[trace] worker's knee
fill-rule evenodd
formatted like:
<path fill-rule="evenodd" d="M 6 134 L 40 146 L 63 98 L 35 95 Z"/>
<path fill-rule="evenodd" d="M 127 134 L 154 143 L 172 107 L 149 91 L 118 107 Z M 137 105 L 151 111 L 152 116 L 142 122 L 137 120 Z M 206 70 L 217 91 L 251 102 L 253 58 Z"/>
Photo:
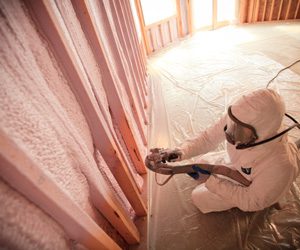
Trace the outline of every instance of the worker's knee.
<path fill-rule="evenodd" d="M 204 185 L 204 184 L 201 185 L 195 188 L 192 192 L 191 197 L 194 204 L 202 213 L 206 213 L 211 212 L 207 207 L 207 195 L 209 191 L 208 191 Z"/>
<path fill-rule="evenodd" d="M 198 186 L 192 191 L 192 200 L 195 206 L 203 213 L 215 212 L 227 210 L 233 207 L 233 205 L 226 202 L 219 196 L 209 191 L 205 186 L 205 184 L 202 184 Z"/>

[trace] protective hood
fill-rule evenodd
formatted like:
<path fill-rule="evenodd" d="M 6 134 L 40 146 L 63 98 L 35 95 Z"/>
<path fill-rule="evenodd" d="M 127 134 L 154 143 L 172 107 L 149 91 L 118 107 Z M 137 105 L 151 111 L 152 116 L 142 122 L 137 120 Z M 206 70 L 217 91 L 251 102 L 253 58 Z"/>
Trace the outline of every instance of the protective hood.
<path fill-rule="evenodd" d="M 268 138 L 276 134 L 280 128 L 282 123 L 283 117 L 285 113 L 285 106 L 283 101 L 281 97 L 278 93 L 273 90 L 269 89 L 260 89 L 243 96 L 234 103 L 231 108 L 233 114 L 241 121 L 254 127 L 256 130 L 258 137 L 259 137 L 257 141 L 260 141 Z"/>

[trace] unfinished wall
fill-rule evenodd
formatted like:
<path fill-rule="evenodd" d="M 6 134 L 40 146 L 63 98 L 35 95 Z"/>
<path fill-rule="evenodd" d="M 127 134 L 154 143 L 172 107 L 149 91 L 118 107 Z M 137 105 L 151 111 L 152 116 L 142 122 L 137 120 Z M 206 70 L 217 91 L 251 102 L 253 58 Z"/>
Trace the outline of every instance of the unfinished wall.
<path fill-rule="evenodd" d="M 300 5 L 300 0 L 242 0 L 240 3 L 240 23 L 249 23 L 267 21 L 289 20 L 294 19 L 300 19 L 300 13 L 299 9 Z"/>
<path fill-rule="evenodd" d="M 98 1 L 94 0 L 54 1 L 26 1 L 16 0 L 10 1 L 0 0 L 0 72 L 0 171 L 1 175 L 0 188 L 0 245 L 10 249 L 52 249 L 85 248 L 110 249 L 127 248 L 128 244 L 138 243 L 140 238 L 139 233 L 133 222 L 134 216 L 145 216 L 147 212 L 145 201 L 140 197 L 144 184 L 141 175 L 146 173 L 143 160 L 146 153 L 147 135 L 146 126 L 147 90 L 145 61 L 138 41 L 133 19 L 128 1 Z"/>
<path fill-rule="evenodd" d="M 149 55 L 165 47 L 173 42 L 179 41 L 180 38 L 184 36 L 187 32 L 183 26 L 186 18 L 184 11 L 186 6 L 186 0 L 176 0 L 176 10 L 177 8 L 176 14 L 154 23 L 145 25 L 144 17 L 141 0 L 134 0 L 134 6 L 137 10 L 137 14 L 139 19 L 144 46 L 147 54 Z"/>

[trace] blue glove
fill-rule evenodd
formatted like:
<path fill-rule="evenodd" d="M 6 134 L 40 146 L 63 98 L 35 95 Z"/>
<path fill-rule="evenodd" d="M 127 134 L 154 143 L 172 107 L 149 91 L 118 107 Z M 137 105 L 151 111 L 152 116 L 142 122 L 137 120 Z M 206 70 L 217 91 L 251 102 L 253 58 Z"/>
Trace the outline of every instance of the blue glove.
<path fill-rule="evenodd" d="M 198 180 L 200 178 L 201 180 L 200 174 L 204 175 L 210 175 L 211 173 L 209 171 L 202 169 L 198 166 L 197 165 L 193 165 L 192 168 L 195 172 L 188 173 L 188 175 L 192 177 L 193 179 Z M 206 177 L 208 176 L 204 176 Z"/>

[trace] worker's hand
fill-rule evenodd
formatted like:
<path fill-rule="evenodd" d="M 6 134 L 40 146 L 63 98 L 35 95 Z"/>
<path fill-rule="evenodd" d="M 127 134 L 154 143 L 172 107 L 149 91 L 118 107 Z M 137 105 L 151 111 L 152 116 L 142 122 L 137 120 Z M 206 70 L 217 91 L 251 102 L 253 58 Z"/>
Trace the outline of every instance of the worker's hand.
<path fill-rule="evenodd" d="M 151 154 L 148 155 L 146 159 L 147 159 L 154 162 L 164 162 L 162 163 L 170 162 L 174 162 L 182 160 L 182 152 L 178 149 L 171 149 L 157 148 L 154 148 L 150 149 Z"/>
<path fill-rule="evenodd" d="M 200 166 L 194 165 L 192 167 L 194 171 L 195 172 L 188 173 L 188 175 L 192 177 L 192 178 L 196 180 L 200 183 L 202 183 L 206 182 L 206 181 L 210 176 L 211 175 L 210 171 L 208 171 L 199 167 Z"/>
<path fill-rule="evenodd" d="M 181 150 L 177 149 L 164 149 L 165 157 L 166 161 L 170 162 L 174 162 L 181 161 L 182 159 L 182 154 Z"/>

